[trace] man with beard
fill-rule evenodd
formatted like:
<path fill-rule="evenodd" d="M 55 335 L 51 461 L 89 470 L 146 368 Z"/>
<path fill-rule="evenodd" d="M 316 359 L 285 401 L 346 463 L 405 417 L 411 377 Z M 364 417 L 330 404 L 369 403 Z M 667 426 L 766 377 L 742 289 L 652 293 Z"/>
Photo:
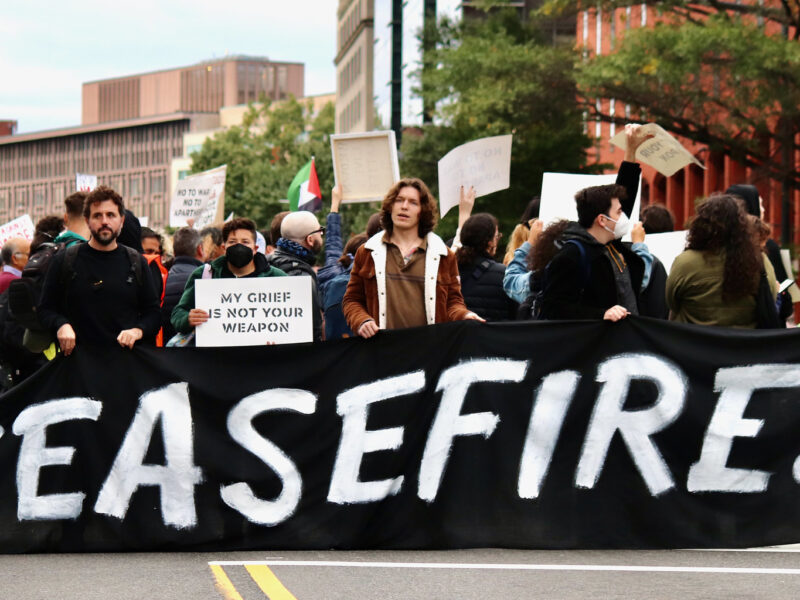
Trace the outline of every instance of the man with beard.
<path fill-rule="evenodd" d="M 315 215 L 308 211 L 297 211 L 287 214 L 281 223 L 281 235 L 276 244 L 276 250 L 269 256 L 270 264 L 291 276 L 308 276 L 312 278 L 312 304 L 314 341 L 322 341 L 322 319 L 321 304 L 318 293 L 316 272 L 313 267 L 316 261 L 317 254 L 322 250 L 325 228 L 321 227 Z"/>
<path fill-rule="evenodd" d="M 160 325 L 159 302 L 146 261 L 139 253 L 117 242 L 124 220 L 124 204 L 120 195 L 107 186 L 99 186 L 85 197 L 84 216 L 91 235 L 88 243 L 70 246 L 67 250 L 56 254 L 46 276 L 39 308 L 39 317 L 42 325 L 55 333 L 61 351 L 67 356 L 73 351 L 78 341 L 82 344 L 105 344 L 116 343 L 130 349 L 139 339 L 152 343 Z"/>

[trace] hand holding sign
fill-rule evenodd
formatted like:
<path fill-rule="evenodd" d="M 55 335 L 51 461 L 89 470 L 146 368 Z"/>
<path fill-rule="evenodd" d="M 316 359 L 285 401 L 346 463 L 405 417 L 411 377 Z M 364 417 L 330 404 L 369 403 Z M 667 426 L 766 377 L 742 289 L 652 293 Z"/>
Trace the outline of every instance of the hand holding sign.
<path fill-rule="evenodd" d="M 668 177 L 689 164 L 696 164 L 702 168 L 706 168 L 672 136 L 665 130 L 655 123 L 649 123 L 637 127 L 636 133 L 633 140 L 639 144 L 635 147 L 634 157 L 629 158 L 628 145 L 632 139 L 630 130 L 627 125 L 625 131 L 618 134 L 610 140 L 612 144 L 626 150 L 626 160 L 634 160 L 651 166 L 664 175 Z M 641 139 L 645 134 L 649 138 Z"/>

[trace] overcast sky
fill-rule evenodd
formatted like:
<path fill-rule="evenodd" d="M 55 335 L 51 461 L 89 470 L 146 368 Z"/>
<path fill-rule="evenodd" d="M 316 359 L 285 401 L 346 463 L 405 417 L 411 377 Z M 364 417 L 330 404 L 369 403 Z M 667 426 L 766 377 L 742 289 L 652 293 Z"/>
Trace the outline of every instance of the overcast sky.
<path fill-rule="evenodd" d="M 90 81 L 188 65 L 229 54 L 265 56 L 272 60 L 305 63 L 305 90 L 307 95 L 335 92 L 336 0 L 269 0 L 258 2 L 243 0 L 122 0 L 73 0 L 65 3 L 52 0 L 4 0 L 0 20 L 0 119 L 18 120 L 18 133 L 78 125 L 81 119 L 81 83 Z"/>

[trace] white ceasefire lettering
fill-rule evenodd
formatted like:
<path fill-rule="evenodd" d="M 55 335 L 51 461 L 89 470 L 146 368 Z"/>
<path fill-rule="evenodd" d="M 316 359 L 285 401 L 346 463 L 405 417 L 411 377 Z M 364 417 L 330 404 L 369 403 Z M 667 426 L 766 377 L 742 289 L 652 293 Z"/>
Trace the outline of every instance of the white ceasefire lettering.
<path fill-rule="evenodd" d="M 227 421 L 228 431 L 233 439 L 272 468 L 281 481 L 282 488 L 278 497 L 273 500 L 264 500 L 257 497 L 247 483 L 242 482 L 221 486 L 220 495 L 225 504 L 242 514 L 245 518 L 254 523 L 272 526 L 286 520 L 294 513 L 301 498 L 302 490 L 302 478 L 295 464 L 283 451 L 270 441 L 261 436 L 253 426 L 252 421 L 255 417 L 265 412 L 277 410 L 294 411 L 304 414 L 313 414 L 316 409 L 316 396 L 310 392 L 297 389 L 277 388 L 256 393 L 244 398 L 230 411 Z"/>
<path fill-rule="evenodd" d="M 379 401 L 415 393 L 423 389 L 425 384 L 425 375 L 422 370 L 403 375 L 392 377 L 355 387 L 340 394 L 337 399 L 337 413 L 343 417 L 342 433 L 329 488 L 328 501 L 339 504 L 362 503 L 376 501 L 399 492 L 404 480 L 402 475 L 392 479 L 363 482 L 358 479 L 363 454 L 384 450 L 396 450 L 402 445 L 404 428 L 396 427 L 367 431 L 366 427 L 369 405 Z"/>
<path fill-rule="evenodd" d="M 547 474 L 555 447 L 558 440 L 566 413 L 569 407 L 581 376 L 576 371 L 562 371 L 545 376 L 535 395 L 535 402 L 531 415 L 520 464 L 518 483 L 518 495 L 522 498 L 532 499 L 538 497 L 542 483 Z"/>
<path fill-rule="evenodd" d="M 197 523 L 194 493 L 194 486 L 202 481 L 202 471 L 194 464 L 193 445 L 193 428 L 187 383 L 175 383 L 146 393 L 141 398 L 137 411 L 124 439 L 109 473 L 100 491 L 94 508 L 97 513 L 109 515 L 123 520 L 127 512 L 132 495 L 141 485 L 154 485 L 160 488 L 162 518 L 165 524 L 181 529 L 194 527 Z M 165 465 L 142 464 L 151 442 L 155 426 L 161 418 L 165 459 Z"/>
<path fill-rule="evenodd" d="M 605 360 L 599 367 L 596 381 L 604 383 L 593 410 L 578 465 L 575 482 L 580 488 L 592 488 L 598 481 L 614 432 L 618 429 L 651 494 L 656 496 L 670 489 L 675 485 L 667 464 L 650 437 L 672 423 L 679 415 L 684 405 L 686 390 L 686 377 L 679 368 L 665 359 L 646 354 L 621 354 Z M 623 407 L 633 380 L 651 381 L 657 388 L 658 396 L 653 405 L 645 409 L 626 411 Z"/>
<path fill-rule="evenodd" d="M 691 492 L 703 492 L 718 491 L 744 493 L 762 492 L 767 489 L 770 474 L 766 471 L 726 467 L 732 447 L 734 437 L 756 437 L 763 424 L 763 419 L 744 419 L 743 415 L 754 391 L 759 389 L 800 387 L 800 367 L 786 364 L 763 364 L 719 369 L 715 377 L 714 390 L 721 393 L 704 437 L 700 459 L 688 470 L 687 489 Z"/>
<path fill-rule="evenodd" d="M 46 447 L 45 429 L 53 424 L 76 419 L 88 419 L 96 421 L 103 410 L 101 402 L 79 397 L 54 400 L 29 406 L 18 415 L 11 428 L 15 435 L 23 436 L 19 453 L 16 477 L 18 493 L 18 520 L 42 520 L 75 519 L 80 515 L 85 494 L 84 492 L 38 495 L 39 474 L 42 467 L 52 465 L 70 465 L 75 451 L 73 446 Z"/>
<path fill-rule="evenodd" d="M 441 401 L 426 442 L 419 474 L 418 497 L 427 502 L 433 502 L 437 494 L 452 447 L 453 439 L 457 436 L 480 435 L 488 439 L 496 428 L 499 418 L 495 413 L 485 412 L 462 415 L 461 410 L 469 387 L 475 382 L 518 382 L 523 379 L 528 365 L 527 361 L 521 361 L 506 359 L 482 359 L 464 361 L 442 372 L 435 390 L 443 391 Z"/>

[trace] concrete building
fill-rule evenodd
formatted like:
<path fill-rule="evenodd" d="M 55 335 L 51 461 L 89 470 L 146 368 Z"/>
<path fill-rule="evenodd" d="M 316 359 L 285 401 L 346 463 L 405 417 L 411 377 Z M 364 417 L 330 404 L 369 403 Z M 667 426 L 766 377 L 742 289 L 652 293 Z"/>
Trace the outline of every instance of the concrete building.
<path fill-rule="evenodd" d="M 75 172 L 96 175 L 99 183 L 109 185 L 119 191 L 135 214 L 148 217 L 152 226 L 166 225 L 173 186 L 172 160 L 185 155 L 184 134 L 212 131 L 220 127 L 220 108 L 258 100 L 262 94 L 276 101 L 289 96 L 303 97 L 304 66 L 299 63 L 274 63 L 265 58 L 237 56 L 202 63 L 188 67 L 88 83 L 83 86 L 81 126 L 15 135 L 16 121 L 0 121 L 0 224 L 28 212 L 34 221 L 46 214 L 63 213 L 63 198 L 75 190 Z"/>

